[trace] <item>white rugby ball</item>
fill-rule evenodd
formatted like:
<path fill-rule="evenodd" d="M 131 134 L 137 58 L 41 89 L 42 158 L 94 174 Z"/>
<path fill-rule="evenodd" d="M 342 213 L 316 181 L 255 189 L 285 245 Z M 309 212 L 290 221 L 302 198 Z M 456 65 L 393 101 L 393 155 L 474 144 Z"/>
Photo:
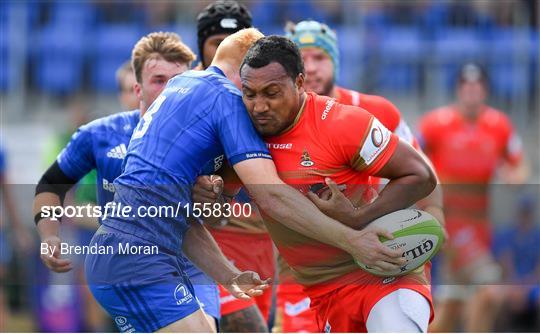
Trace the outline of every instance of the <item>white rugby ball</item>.
<path fill-rule="evenodd" d="M 432 258 L 439 250 L 444 242 L 444 236 L 443 227 L 433 216 L 426 212 L 414 209 L 404 209 L 386 215 L 375 220 L 368 225 L 370 226 L 384 228 L 394 235 L 394 239 L 390 240 L 383 237 L 379 237 L 382 243 L 392 249 L 399 249 L 407 260 L 406 264 L 400 268 L 393 271 L 382 272 L 358 262 L 357 263 L 361 268 L 375 275 L 384 277 L 405 275 L 419 268 Z"/>

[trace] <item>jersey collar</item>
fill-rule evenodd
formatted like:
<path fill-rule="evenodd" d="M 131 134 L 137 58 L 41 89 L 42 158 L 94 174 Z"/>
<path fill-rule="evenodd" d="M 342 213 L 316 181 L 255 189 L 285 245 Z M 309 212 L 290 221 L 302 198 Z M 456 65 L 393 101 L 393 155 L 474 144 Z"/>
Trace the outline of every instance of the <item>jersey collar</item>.
<path fill-rule="evenodd" d="M 209 66 L 206 70 L 214 73 L 220 75 L 225 76 L 224 72 L 219 68 L 215 66 Z"/>

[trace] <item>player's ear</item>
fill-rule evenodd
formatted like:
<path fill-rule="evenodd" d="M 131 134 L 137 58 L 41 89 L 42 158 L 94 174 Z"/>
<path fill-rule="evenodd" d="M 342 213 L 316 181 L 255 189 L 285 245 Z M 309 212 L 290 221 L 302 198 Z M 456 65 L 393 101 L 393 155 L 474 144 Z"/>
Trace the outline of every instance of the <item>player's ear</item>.
<path fill-rule="evenodd" d="M 140 83 L 136 82 L 133 87 L 136 95 L 139 100 L 142 100 L 143 96 L 142 95 L 142 88 Z"/>
<path fill-rule="evenodd" d="M 305 75 L 303 73 L 299 73 L 296 78 L 295 82 L 295 86 L 297 90 L 303 90 L 304 86 Z"/>

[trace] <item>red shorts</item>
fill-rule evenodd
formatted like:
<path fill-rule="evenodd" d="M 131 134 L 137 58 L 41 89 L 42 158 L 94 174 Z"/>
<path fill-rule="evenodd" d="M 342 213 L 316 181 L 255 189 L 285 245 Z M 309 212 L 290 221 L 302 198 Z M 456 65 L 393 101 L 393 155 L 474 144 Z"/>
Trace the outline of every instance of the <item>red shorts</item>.
<path fill-rule="evenodd" d="M 421 294 L 429 301 L 431 310 L 430 323 L 434 316 L 430 285 L 425 285 L 408 275 L 406 276 L 386 278 L 372 276 L 368 283 L 365 279 L 365 272 L 353 272 L 339 279 L 350 283 L 344 284 L 327 284 L 308 287 L 305 292 L 311 297 L 311 307 L 315 312 L 319 332 L 366 332 L 366 321 L 373 306 L 381 299 L 390 293 L 399 289 L 411 289 Z M 431 264 L 426 266 L 426 274 L 429 278 Z M 355 283 L 355 276 L 361 279 L 360 283 Z"/>
<path fill-rule="evenodd" d="M 249 270 L 257 272 L 262 279 L 274 278 L 275 270 L 275 262 L 272 241 L 268 234 L 263 234 L 245 233 L 214 229 L 209 229 L 211 233 L 225 255 L 235 266 L 241 270 Z M 248 301 L 240 300 L 234 297 L 225 289 L 220 286 L 220 292 L 221 312 L 222 316 L 250 307 L 253 305 L 257 305 L 263 316 L 267 321 L 269 316 L 272 300 L 272 292 L 271 288 L 267 289 L 262 295 Z"/>
<path fill-rule="evenodd" d="M 279 285 L 278 284 L 276 296 L 276 319 L 279 319 L 280 332 L 292 332 L 296 333 L 301 332 L 318 332 L 318 328 L 315 313 L 310 307 L 310 299 L 306 294 L 302 285 L 295 283 L 284 283 Z"/>

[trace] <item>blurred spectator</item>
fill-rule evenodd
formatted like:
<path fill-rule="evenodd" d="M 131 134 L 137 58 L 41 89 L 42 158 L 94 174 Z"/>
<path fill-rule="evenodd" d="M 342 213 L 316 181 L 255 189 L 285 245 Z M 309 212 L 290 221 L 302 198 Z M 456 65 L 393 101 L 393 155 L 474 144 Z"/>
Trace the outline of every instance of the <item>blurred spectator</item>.
<path fill-rule="evenodd" d="M 503 267 L 504 276 L 507 282 L 523 284 L 536 284 L 540 283 L 540 222 L 536 221 L 536 204 L 539 199 L 528 196 L 520 199 L 516 212 L 516 221 L 511 223 L 509 228 L 503 230 L 499 238 L 501 246 L 497 253 Z"/>
<path fill-rule="evenodd" d="M 127 60 L 116 72 L 116 78 L 119 90 L 118 97 L 122 110 L 133 110 L 139 108 L 139 100 L 135 93 L 134 87 L 136 80 L 134 72 L 131 65 L 131 61 Z"/>
<path fill-rule="evenodd" d="M 0 146 L 0 189 L 3 208 L 0 218 L 0 332 L 5 332 L 6 326 L 5 322 L 9 317 L 9 308 L 7 304 L 7 295 L 5 290 L 6 284 L 15 284 L 14 273 L 8 270 L 9 265 L 13 257 L 17 254 L 19 257 L 27 255 L 33 247 L 33 243 L 31 235 L 24 226 L 20 218 L 11 187 L 7 178 L 6 165 L 6 158 L 4 150 Z M 7 213 L 7 221 L 3 213 Z M 8 224 L 10 228 L 7 228 Z"/>
<path fill-rule="evenodd" d="M 536 217 L 536 207 L 538 199 L 531 196 L 520 198 L 516 212 L 516 221 L 500 231 L 494 246 L 504 270 L 505 282 L 511 285 L 502 287 L 505 297 L 504 308 L 500 311 L 497 331 L 540 331 L 540 223 Z"/>

